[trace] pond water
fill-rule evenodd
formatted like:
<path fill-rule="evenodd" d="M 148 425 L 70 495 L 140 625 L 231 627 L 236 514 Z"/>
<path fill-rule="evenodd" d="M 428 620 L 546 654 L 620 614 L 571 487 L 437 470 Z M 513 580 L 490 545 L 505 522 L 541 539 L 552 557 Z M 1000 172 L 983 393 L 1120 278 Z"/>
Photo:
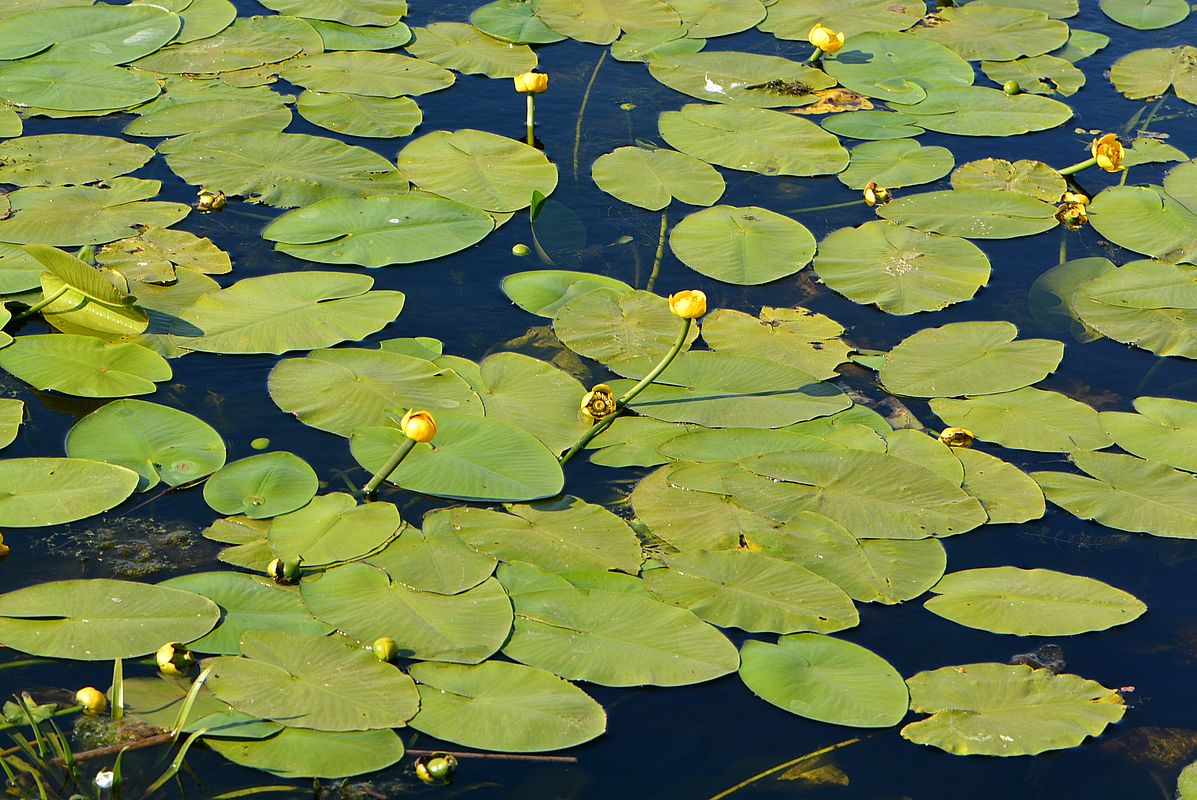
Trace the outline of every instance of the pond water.
<path fill-rule="evenodd" d="M 896 605 L 857 603 L 861 623 L 836 635 L 881 655 L 904 677 L 946 666 L 1008 661 L 1045 645 L 1058 645 L 1068 672 L 1123 692 L 1126 717 L 1080 746 L 1023 758 L 961 757 L 902 739 L 898 726 L 862 730 L 805 719 L 761 700 L 734 673 L 694 686 L 625 688 L 580 684 L 607 712 L 606 734 L 560 753 L 577 762 L 462 759 L 453 787 L 423 786 L 412 774 L 411 759 L 351 784 L 371 786 L 369 796 L 473 796 L 530 800 L 609 798 L 709 798 L 776 765 L 857 737 L 821 763 L 835 768 L 803 775 L 779 772 L 736 791 L 734 797 L 889 798 L 1171 798 L 1181 769 L 1197 758 L 1197 624 L 1190 597 L 1197 574 L 1197 543 L 1102 527 L 1049 503 L 1043 517 L 1019 524 L 992 525 L 944 540 L 948 572 L 1000 566 L 1049 569 L 1096 579 L 1136 596 L 1149 611 L 1131 624 L 1073 636 L 1013 636 L 966 627 L 923 609 L 927 595 Z M 550 360 L 560 349 L 530 346 L 530 330 L 550 323 L 515 307 L 499 287 L 503 278 L 520 271 L 555 268 L 595 273 L 662 294 L 701 288 L 711 309 L 728 308 L 756 315 L 763 306 L 808 308 L 845 326 L 844 339 L 858 348 L 885 351 L 924 328 L 973 321 L 1010 320 L 1023 338 L 1064 341 L 1064 360 L 1038 387 L 1081 400 L 1099 411 L 1131 411 L 1134 397 L 1151 396 L 1197 401 L 1197 374 L 1184 358 L 1164 358 L 1105 337 L 1082 343 L 1055 317 L 1034 316 L 1027 296 L 1036 278 L 1065 258 L 1104 257 L 1119 265 L 1145 257 L 1111 243 L 1091 226 L 1008 239 L 972 239 L 993 265 L 991 278 L 973 299 L 930 313 L 895 315 L 852 301 L 822 284 L 810 268 L 764 285 L 741 286 L 705 277 L 682 263 L 667 245 L 654 271 L 662 214 L 620 202 L 594 185 L 589 167 L 601 154 L 642 141 L 664 146 L 657 118 L 695 100 L 654 81 L 642 63 L 615 60 L 599 45 L 567 40 L 535 49 L 550 89 L 536 99 L 537 144 L 558 168 L 559 180 L 536 225 L 536 237 L 553 264 L 511 253 L 515 244 L 534 244 L 525 209 L 473 247 L 422 263 L 376 269 L 311 263 L 276 252 L 260 232 L 285 210 L 232 198 L 220 213 L 192 213 L 171 227 L 208 238 L 232 257 L 233 272 L 217 278 L 222 286 L 257 276 L 317 270 L 370 275 L 376 289 L 402 291 L 407 299 L 398 319 L 349 347 L 369 347 L 396 337 L 436 337 L 446 353 L 476 360 L 510 349 Z M 0 589 L 11 591 L 50 581 L 115 577 L 147 582 L 227 567 L 216 559 L 222 545 L 199 536 L 217 517 L 196 488 L 163 493 L 160 487 L 96 516 L 65 524 L 2 531 L 12 551 L 0 566 Z M 1083 0 L 1069 26 L 1110 36 L 1110 45 L 1078 63 L 1088 83 L 1065 101 L 1075 116 L 1047 130 L 1001 137 L 922 133 L 919 145 L 949 148 L 957 166 L 982 158 L 1035 159 L 1060 168 L 1087 158 L 1089 142 L 1102 132 L 1155 138 L 1197 155 L 1195 108 L 1169 91 L 1160 102 L 1125 99 L 1106 77 L 1115 61 L 1134 51 L 1197 43 L 1197 16 L 1160 30 L 1137 30 L 1112 22 L 1092 0 Z M 194 353 L 170 361 L 174 376 L 142 399 L 185 410 L 214 426 L 227 445 L 229 463 L 258 453 L 250 442 L 262 436 L 313 465 L 323 492 L 350 491 L 369 477 L 342 438 L 307 425 L 272 403 L 266 379 L 283 356 Z M 337 135 L 295 115 L 286 132 L 332 137 L 392 159 L 409 141 L 434 130 L 476 129 L 523 140 L 524 101 L 508 80 L 458 74 L 452 88 L 417 97 L 424 121 L 411 137 L 387 139 Z M 727 186 L 719 204 L 760 207 L 798 219 L 821 243 L 831 232 L 878 218 L 835 175 L 791 178 L 720 169 Z M 4 459 L 62 455 L 67 429 L 111 400 L 38 390 L 0 370 L 0 396 L 25 401 L 26 418 Z M 36 660 L 9 648 L 0 651 L 0 695 L 24 692 L 65 703 L 79 685 L 109 686 L 112 661 Z M 166 785 L 160 796 L 211 797 L 245 787 L 288 784 L 273 796 L 312 796 L 311 780 L 285 780 L 235 765 L 204 747 L 191 750 L 179 784 Z M 584 454 L 565 465 L 565 491 L 630 519 L 629 492 L 654 468 L 597 466 Z M 710 40 L 705 51 L 739 51 L 805 61 L 811 46 L 752 30 Z M 26 118 L 22 136 L 67 133 L 120 137 L 131 116 L 116 114 L 94 118 Z M 976 447 L 1024 470 L 1077 472 L 1064 452 L 1036 452 L 980 441 Z M 163 182 L 157 200 L 192 204 L 196 192 L 158 156 L 130 175 Z M 407 25 L 466 20 L 479 3 L 412 0 Z M 382 494 L 412 524 L 449 501 L 388 487 Z M 875 402 L 887 396 L 870 369 L 846 363 L 836 383 Z M 160 773 L 161 748 L 126 754 L 124 772 L 141 785 Z M 1132 167 L 1128 185 L 1159 185 L 1175 162 Z M 944 427 L 923 398 L 903 397 L 905 408 L 932 432 Z M 1092 196 L 1121 178 L 1094 168 L 1077 176 Z M 403 730 L 408 748 L 469 749 Z M 577 376 L 588 387 L 613 375 L 598 362 L 577 359 L 590 374 Z M 37 317 L 4 328 L 15 336 L 53 332 Z M 893 190 L 897 198 L 951 187 L 946 178 Z M 675 201 L 663 214 L 669 227 L 700 208 Z M 154 676 L 152 659 L 129 659 L 125 677 Z M 777 636 L 722 628 L 734 644 Z M 250 0 L 236 0 L 240 16 L 272 13 Z M 279 79 L 273 90 L 298 95 L 303 89 Z M 991 86 L 976 61 L 978 85 Z"/>

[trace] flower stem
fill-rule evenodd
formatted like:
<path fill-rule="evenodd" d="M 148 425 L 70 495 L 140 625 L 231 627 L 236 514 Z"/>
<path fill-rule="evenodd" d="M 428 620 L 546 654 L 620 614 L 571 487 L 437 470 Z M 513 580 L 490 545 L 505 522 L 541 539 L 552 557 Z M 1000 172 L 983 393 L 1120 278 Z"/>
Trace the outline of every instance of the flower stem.
<path fill-rule="evenodd" d="M 609 51 L 608 47 L 604 48 L 595 66 L 585 90 L 580 107 L 578 116 L 576 121 L 572 163 L 574 177 L 577 178 L 579 170 L 579 157 L 584 115 L 589 101 L 591 92 L 596 81 L 600 69 L 604 62 Z"/>
<path fill-rule="evenodd" d="M 71 287 L 68 285 L 64 285 L 57 291 L 48 297 L 46 297 L 23 312 L 15 316 L 12 320 L 17 321 L 26 318 L 36 313 L 52 303 L 67 292 Z"/>
<path fill-rule="evenodd" d="M 675 343 L 661 360 L 643 379 L 617 399 L 615 411 L 610 415 L 594 425 L 567 451 L 559 459 L 559 463 L 563 465 L 571 459 L 596 437 L 610 426 L 632 400 L 662 374 L 684 347 L 692 324 L 692 319 L 683 318 L 683 326 Z"/>
<path fill-rule="evenodd" d="M 1071 175 L 1094 166 L 1098 163 L 1096 156 L 1068 167 L 1063 168 L 1057 171 L 1060 175 L 1065 176 Z"/>
<path fill-rule="evenodd" d="M 375 473 L 363 488 L 365 494 L 367 498 L 373 497 L 381 485 L 401 463 L 411 451 L 416 443 L 414 439 L 405 438 L 385 464 Z"/>
<path fill-rule="evenodd" d="M 645 291 L 652 292 L 659 274 L 662 263 L 667 231 L 667 210 L 663 210 L 661 215 L 660 226 L 659 240 L 652 267 Z"/>
<path fill-rule="evenodd" d="M 799 209 L 787 212 L 793 214 L 830 210 L 854 206 L 865 202 L 862 198 L 855 200 L 837 203 Z"/>
<path fill-rule="evenodd" d="M 529 146 L 534 146 L 535 142 L 535 136 L 534 132 L 535 124 L 534 95 L 530 93 L 526 95 L 527 102 L 526 125 L 526 141 Z"/>
<path fill-rule="evenodd" d="M 823 54 L 823 50 L 815 46 L 813 53 L 808 58 L 805 63 L 809 65 L 813 65 L 819 62 Z"/>

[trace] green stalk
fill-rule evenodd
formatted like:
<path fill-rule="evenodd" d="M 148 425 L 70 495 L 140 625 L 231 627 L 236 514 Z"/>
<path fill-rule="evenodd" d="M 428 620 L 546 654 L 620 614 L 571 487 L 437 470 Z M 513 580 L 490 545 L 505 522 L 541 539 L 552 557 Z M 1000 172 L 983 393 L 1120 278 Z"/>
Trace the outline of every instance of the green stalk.
<path fill-rule="evenodd" d="M 747 786 L 782 770 L 812 759 L 822 756 L 839 749 L 861 741 L 861 737 L 855 737 L 812 752 L 795 759 L 780 764 L 754 776 L 728 789 L 713 796 L 709 800 L 721 800 Z"/>
<path fill-rule="evenodd" d="M 45 307 L 52 303 L 68 291 L 71 287 L 65 284 L 60 289 L 49 297 L 45 297 L 40 301 L 23 312 L 12 318 L 16 321 L 26 318 L 38 312 Z"/>
<path fill-rule="evenodd" d="M 526 119 L 526 141 L 529 146 L 534 146 L 535 142 L 535 136 L 534 132 L 535 124 L 534 95 L 530 93 L 526 95 L 527 108 Z"/>
<path fill-rule="evenodd" d="M 589 430 L 563 455 L 559 459 L 559 463 L 563 465 L 571 459 L 596 437 L 610 426 L 632 400 L 662 374 L 684 347 L 693 321 L 684 317 L 682 328 L 677 339 L 671 348 L 661 360 L 643 379 L 617 399 L 615 412 L 598 422 Z"/>
<path fill-rule="evenodd" d="M 1094 157 L 1068 167 L 1063 168 L 1058 171 L 1060 175 L 1065 176 L 1071 175 L 1094 166 L 1098 163 L 1097 158 Z"/>
<path fill-rule="evenodd" d="M 416 443 L 415 439 L 405 438 L 404 442 L 400 444 L 390 458 L 371 478 L 363 488 L 366 498 L 373 497 L 381 485 L 400 464 L 413 448 Z"/>
<path fill-rule="evenodd" d="M 667 211 L 663 210 L 661 216 L 660 225 L 659 240 L 652 267 L 645 291 L 652 292 L 659 274 L 662 263 L 667 231 Z"/>
<path fill-rule="evenodd" d="M 574 177 L 577 178 L 579 170 L 579 158 L 583 121 L 584 115 L 589 101 L 590 95 L 597 78 L 599 71 L 605 60 L 609 49 L 604 48 L 593 70 L 583 96 L 575 128 L 575 138 L 573 150 L 572 164 Z"/>
<path fill-rule="evenodd" d="M 789 211 L 790 214 L 795 214 L 812 212 L 836 209 L 848 207 L 864 203 L 863 199 L 854 200 L 831 204 L 805 208 Z"/>
<path fill-rule="evenodd" d="M 819 47 L 815 47 L 812 53 L 805 63 L 809 65 L 813 65 L 819 62 L 824 52 Z"/>

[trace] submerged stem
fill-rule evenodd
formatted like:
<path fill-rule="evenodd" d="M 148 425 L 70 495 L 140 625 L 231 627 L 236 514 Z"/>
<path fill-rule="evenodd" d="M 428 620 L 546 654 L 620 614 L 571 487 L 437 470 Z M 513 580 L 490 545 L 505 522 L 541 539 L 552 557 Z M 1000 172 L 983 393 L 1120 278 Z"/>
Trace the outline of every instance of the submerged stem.
<path fill-rule="evenodd" d="M 405 438 L 385 464 L 375 473 L 363 488 L 366 498 L 372 497 L 381 485 L 408 455 L 416 443 L 415 439 Z"/>
<path fill-rule="evenodd" d="M 666 238 L 667 224 L 667 211 L 663 210 L 661 216 L 660 225 L 659 240 L 652 267 L 645 291 L 652 292 L 659 274 L 662 262 Z"/>
<path fill-rule="evenodd" d="M 861 737 L 854 737 L 812 752 L 792 760 L 782 763 L 756 775 L 710 798 L 710 800 L 721 800 L 747 786 L 784 769 L 821 756 L 858 742 L 862 741 Z"/>
<path fill-rule="evenodd" d="M 599 71 L 607 56 L 608 50 L 604 48 L 593 70 L 583 96 L 576 123 L 572 163 L 574 177 L 577 178 L 579 169 L 579 157 L 583 120 L 592 90 L 597 78 Z"/>

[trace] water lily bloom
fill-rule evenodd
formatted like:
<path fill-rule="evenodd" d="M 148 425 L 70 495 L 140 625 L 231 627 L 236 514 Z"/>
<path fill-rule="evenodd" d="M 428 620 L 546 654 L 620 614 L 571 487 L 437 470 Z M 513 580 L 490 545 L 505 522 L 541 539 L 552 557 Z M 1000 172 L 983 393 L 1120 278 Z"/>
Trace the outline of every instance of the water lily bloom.
<path fill-rule="evenodd" d="M 864 202 L 870 207 L 875 206 L 884 205 L 892 200 L 892 195 L 889 189 L 879 186 L 874 182 L 869 182 L 865 187 L 863 191 Z"/>
<path fill-rule="evenodd" d="M 612 387 L 605 384 L 596 384 L 583 398 L 581 404 L 581 412 L 586 416 L 596 420 L 600 420 L 614 413 L 617 409 L 616 399 Z"/>
<path fill-rule="evenodd" d="M 513 81 L 517 92 L 525 94 L 537 94 L 545 92 L 547 89 L 549 76 L 547 74 L 538 72 L 529 72 L 514 76 Z"/>
<path fill-rule="evenodd" d="M 1114 133 L 1108 133 L 1095 140 L 1091 145 L 1091 152 L 1099 167 L 1108 172 L 1118 172 L 1123 170 L 1124 148 Z"/>
<path fill-rule="evenodd" d="M 699 290 L 687 290 L 669 296 L 668 301 L 671 312 L 684 319 L 697 319 L 707 312 L 707 302 L 705 294 Z"/>
<path fill-rule="evenodd" d="M 177 675 L 186 673 L 195 662 L 194 655 L 180 642 L 170 642 L 165 644 L 157 651 L 155 659 L 160 671 L 167 675 Z"/>
<path fill-rule="evenodd" d="M 1087 212 L 1085 204 L 1077 202 L 1065 202 L 1058 206 L 1055 214 L 1055 218 L 1069 229 L 1076 230 L 1083 226 L 1088 220 Z"/>
<path fill-rule="evenodd" d="M 219 211 L 225 207 L 227 203 L 226 195 L 221 191 L 212 192 L 207 190 L 200 190 L 197 201 L 194 206 L 198 211 L 203 212 Z"/>
<path fill-rule="evenodd" d="M 437 425 L 432 415 L 427 411 L 412 411 L 407 412 L 403 417 L 400 424 L 403 432 L 406 437 L 417 442 L 426 443 L 432 441 L 437 431 Z"/>
<path fill-rule="evenodd" d="M 808 41 L 817 48 L 826 53 L 834 53 L 843 47 L 847 36 L 842 32 L 836 32 L 818 22 L 810 31 L 808 35 Z"/>
<path fill-rule="evenodd" d="M 75 702 L 82 706 L 85 713 L 95 715 L 104 712 L 108 707 L 108 703 L 107 698 L 104 693 L 93 687 L 88 686 L 78 690 L 75 696 Z"/>
<path fill-rule="evenodd" d="M 1086 207 L 1090 202 L 1090 198 L 1086 195 L 1082 193 L 1069 191 L 1065 193 L 1061 199 L 1062 203 L 1078 204 Z"/>
<path fill-rule="evenodd" d="M 957 427 L 950 427 L 943 430 L 938 437 L 940 442 L 950 447 L 968 447 L 972 445 L 974 441 L 974 437 L 972 433 L 966 429 Z"/>

